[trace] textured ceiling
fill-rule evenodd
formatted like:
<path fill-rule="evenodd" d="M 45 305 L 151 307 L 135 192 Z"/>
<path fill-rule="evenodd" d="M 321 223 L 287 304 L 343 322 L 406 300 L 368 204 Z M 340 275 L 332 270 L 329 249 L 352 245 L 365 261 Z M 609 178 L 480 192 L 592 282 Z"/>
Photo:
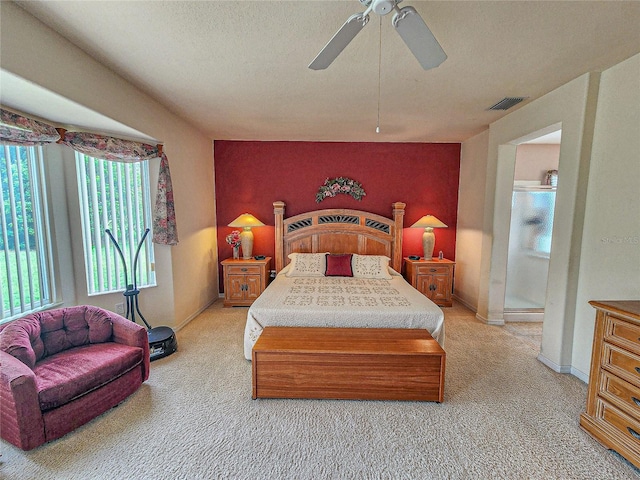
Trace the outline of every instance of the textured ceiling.
<path fill-rule="evenodd" d="M 640 52 L 640 2 L 551 1 L 428 1 L 406 0 L 400 5 L 414 5 L 449 56 L 436 70 L 424 71 L 390 25 L 392 14 L 381 18 L 372 14 L 371 21 L 326 71 L 309 71 L 307 65 L 349 16 L 364 9 L 357 0 L 333 1 L 21 1 L 16 3 L 114 71 L 215 139 L 336 141 L 461 142 L 482 131 L 507 112 L 486 110 L 505 96 L 529 97 L 510 112 L 587 72 L 600 71 Z M 375 132 L 378 115 L 378 74 L 380 70 L 380 134 Z"/>

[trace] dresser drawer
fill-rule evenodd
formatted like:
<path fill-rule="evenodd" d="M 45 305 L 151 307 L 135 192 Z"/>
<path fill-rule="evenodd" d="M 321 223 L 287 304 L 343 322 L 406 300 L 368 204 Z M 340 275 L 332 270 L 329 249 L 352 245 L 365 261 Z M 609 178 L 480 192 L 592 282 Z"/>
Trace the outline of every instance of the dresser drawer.
<path fill-rule="evenodd" d="M 603 345 L 602 356 L 602 368 L 620 377 L 638 387 L 640 387 L 640 357 L 618 347 L 605 342 Z"/>
<path fill-rule="evenodd" d="M 640 326 L 631 323 L 623 319 L 610 314 L 606 316 L 604 337 L 605 341 L 615 344 L 640 355 Z"/>
<path fill-rule="evenodd" d="M 624 445 L 636 455 L 640 455 L 640 423 L 612 405 L 598 397 L 596 408 L 596 418 L 604 423 L 618 433 L 617 437 L 624 441 Z M 617 445 L 614 443 L 610 446 L 617 451 Z"/>
<path fill-rule="evenodd" d="M 640 421 L 640 388 L 629 383 L 607 372 L 602 372 L 599 394 L 600 396 L 621 409 L 627 413 L 635 419 Z"/>
<path fill-rule="evenodd" d="M 450 271 L 450 267 L 444 266 L 437 266 L 421 265 L 416 268 L 417 274 L 448 274 Z"/>
<path fill-rule="evenodd" d="M 261 267 L 258 265 L 227 265 L 226 268 L 227 273 L 231 275 L 257 274 L 261 274 Z"/>

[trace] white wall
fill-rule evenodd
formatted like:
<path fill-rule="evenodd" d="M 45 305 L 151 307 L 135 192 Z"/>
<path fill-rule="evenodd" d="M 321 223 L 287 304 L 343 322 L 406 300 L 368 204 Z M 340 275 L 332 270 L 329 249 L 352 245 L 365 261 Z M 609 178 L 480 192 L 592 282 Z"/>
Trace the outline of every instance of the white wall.
<path fill-rule="evenodd" d="M 0 51 L 1 68 L 162 142 L 170 163 L 180 243 L 174 247 L 156 245 L 155 250 L 158 287 L 146 289 L 140 297 L 141 308 L 152 325 L 181 326 L 217 298 L 218 287 L 213 174 L 213 142 L 202 133 L 80 50 L 58 34 L 12 3 L 1 2 Z M 76 303 L 90 303 L 113 310 L 116 302 L 122 302 L 122 296 L 114 295 L 87 298 L 82 292 L 84 279 L 75 277 Z M 152 193 L 154 197 L 159 161 L 150 164 L 152 171 Z M 47 119 L 46 104 L 38 115 Z"/>
<path fill-rule="evenodd" d="M 588 300 L 617 300 L 640 299 L 640 54 L 602 73 L 600 84 L 588 186 L 578 285 L 572 360 L 573 367 L 586 376 L 589 371 L 595 312 L 588 304 Z"/>
<path fill-rule="evenodd" d="M 548 144 L 522 144 L 517 147 L 514 180 L 528 180 L 544 182 L 547 170 L 557 170 L 559 163 L 560 145 Z"/>
<path fill-rule="evenodd" d="M 477 310 L 479 290 L 481 249 L 483 241 L 484 207 L 489 134 L 488 130 L 462 143 L 461 149 L 456 240 L 454 294 L 457 299 L 472 309 Z"/>
<path fill-rule="evenodd" d="M 489 323 L 503 324 L 510 200 L 517 144 L 534 132 L 560 125 L 562 129 L 556 210 L 540 360 L 557 371 L 573 373 L 586 380 L 590 361 L 594 313 L 587 303 L 590 299 L 640 298 L 640 207 L 638 198 L 640 161 L 638 157 L 640 132 L 640 54 L 602 73 L 589 73 L 576 79 L 504 117 L 490 126 L 486 160 L 486 183 L 483 219 L 482 247 L 473 246 L 464 252 L 459 244 L 456 255 L 465 254 L 465 272 L 479 272 L 477 303 L 472 303 L 475 293 L 475 281 L 466 278 L 459 283 L 456 271 L 456 295 L 475 307 L 478 318 Z M 474 156 L 482 162 L 478 135 L 462 145 L 459 216 L 464 222 L 458 228 L 465 229 L 467 219 L 476 213 L 475 202 L 482 197 L 474 187 L 469 162 Z"/>
<path fill-rule="evenodd" d="M 62 306 L 76 305 L 76 286 L 74 280 L 74 264 L 70 224 L 69 220 L 66 195 L 67 183 L 65 172 L 65 164 L 67 163 L 63 157 L 64 148 L 59 145 L 45 145 L 43 149 L 45 171 L 46 179 L 49 209 L 53 218 L 51 223 L 52 249 L 54 253 L 53 257 L 57 260 L 55 267 L 56 286 L 59 290 L 56 294 L 56 300 L 62 300 Z M 74 188 L 76 184 L 74 180 L 70 187 Z"/>

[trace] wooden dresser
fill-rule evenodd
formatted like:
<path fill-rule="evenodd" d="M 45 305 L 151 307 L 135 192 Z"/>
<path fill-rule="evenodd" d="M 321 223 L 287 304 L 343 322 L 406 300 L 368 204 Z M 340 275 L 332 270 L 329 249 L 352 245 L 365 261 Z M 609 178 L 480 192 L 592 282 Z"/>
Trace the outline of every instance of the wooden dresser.
<path fill-rule="evenodd" d="M 404 258 L 405 273 L 405 277 L 410 284 L 439 306 L 452 307 L 452 293 L 454 270 L 454 262 L 447 259 L 428 259 L 412 260 L 407 257 Z"/>
<path fill-rule="evenodd" d="M 606 447 L 614 450 L 640 469 L 640 301 L 589 301 L 591 305 L 596 308 L 596 319 L 586 412 L 580 416 L 580 426 Z"/>

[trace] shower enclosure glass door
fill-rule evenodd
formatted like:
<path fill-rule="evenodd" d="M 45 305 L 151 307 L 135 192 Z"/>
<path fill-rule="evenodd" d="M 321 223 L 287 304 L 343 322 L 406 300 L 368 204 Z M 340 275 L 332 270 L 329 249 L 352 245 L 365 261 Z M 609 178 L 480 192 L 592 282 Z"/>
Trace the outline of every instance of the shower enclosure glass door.
<path fill-rule="evenodd" d="M 547 283 L 556 191 L 555 187 L 539 186 L 514 186 L 513 194 L 506 282 L 505 305 L 505 310 L 532 310 L 544 309 Z"/>

